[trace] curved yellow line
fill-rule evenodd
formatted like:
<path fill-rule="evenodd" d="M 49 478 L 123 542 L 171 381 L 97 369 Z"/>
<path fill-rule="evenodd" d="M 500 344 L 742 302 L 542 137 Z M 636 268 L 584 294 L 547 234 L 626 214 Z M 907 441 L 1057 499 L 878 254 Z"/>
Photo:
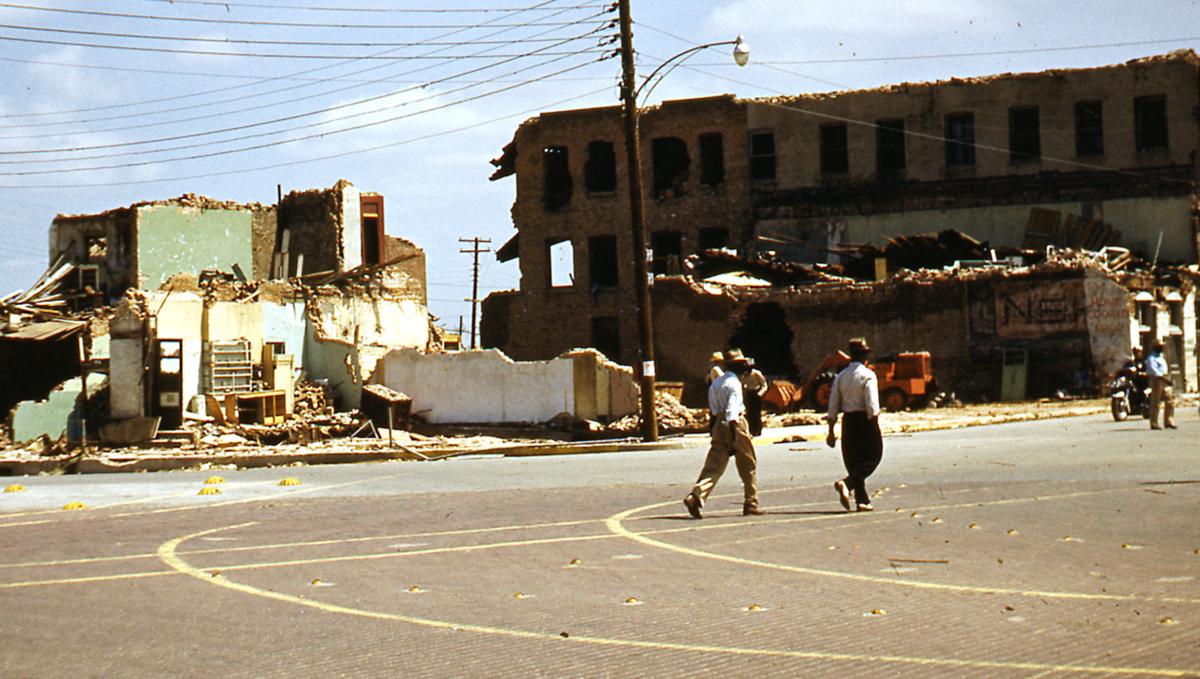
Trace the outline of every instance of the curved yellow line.
<path fill-rule="evenodd" d="M 601 646 L 743 656 L 759 656 L 846 662 L 877 662 L 936 667 L 961 667 L 977 669 L 995 669 L 1149 676 L 1184 677 L 1189 674 L 1183 670 L 1048 664 L 1042 663 L 932 658 L 886 655 L 866 655 L 824 652 L 731 647 L 581 636 L 562 637 L 556 634 L 450 622 L 355 608 L 326 603 L 268 590 L 218 577 L 193 566 L 179 557 L 177 552 L 179 545 L 191 539 L 218 532 L 254 525 L 256 521 L 196 532 L 164 542 L 157 550 L 158 556 L 165 564 L 179 572 L 207 583 L 245 594 L 310 608 L 330 613 L 397 622 L 438 629 L 471 632 L 487 635 L 562 643 L 569 642 Z"/>
<path fill-rule="evenodd" d="M 1029 590 L 925 582 L 897 577 L 883 577 L 774 563 L 750 559 L 692 548 L 658 540 L 630 530 L 623 525 L 624 520 L 637 513 L 674 505 L 678 501 L 671 501 L 651 504 L 623 511 L 607 519 L 606 524 L 609 530 L 616 534 L 642 544 L 690 556 L 723 561 L 740 565 L 764 568 L 807 575 L 842 579 L 884 585 L 977 594 L 1000 594 L 1027 597 L 1051 598 L 1072 600 L 1129 601 L 1150 601 L 1189 604 L 1200 604 L 1200 599 L 1181 597 L 1150 597 L 1134 595 L 1102 594 Z M 1008 499 L 993 504 L 1019 502 L 1023 499 Z M 1039 500 L 1055 499 L 1052 495 L 1033 498 Z M 978 506 L 978 502 L 960 506 Z M 951 508 L 953 504 L 936 508 Z M 1076 496 L 1082 493 L 1073 493 L 1066 496 Z M 776 522 L 784 523 L 795 519 Z"/>

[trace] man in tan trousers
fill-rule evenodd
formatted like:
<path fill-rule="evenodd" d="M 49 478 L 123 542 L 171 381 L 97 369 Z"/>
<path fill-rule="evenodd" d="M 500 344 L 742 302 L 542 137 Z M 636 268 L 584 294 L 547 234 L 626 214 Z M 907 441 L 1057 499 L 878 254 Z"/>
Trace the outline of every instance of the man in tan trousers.
<path fill-rule="evenodd" d="M 1151 388 L 1150 403 L 1150 428 L 1156 430 L 1161 428 L 1159 424 L 1159 412 L 1163 411 L 1163 422 L 1168 429 L 1177 428 L 1174 419 L 1174 408 L 1175 402 L 1174 391 L 1170 376 L 1168 364 L 1163 354 L 1165 346 L 1161 340 L 1157 340 L 1153 343 L 1151 353 L 1147 356 L 1144 363 L 1145 371 L 1149 379 Z"/>
<path fill-rule="evenodd" d="M 756 456 L 745 415 L 742 388 L 739 377 L 749 370 L 749 362 L 738 349 L 731 349 L 724 354 L 725 372 L 710 385 L 708 393 L 709 408 L 714 422 L 711 432 L 711 444 L 703 467 L 695 486 L 683 502 L 693 519 L 701 519 L 704 502 L 726 469 L 729 458 L 733 457 L 744 488 L 743 515 L 761 515 L 766 513 L 758 507 L 756 479 Z"/>

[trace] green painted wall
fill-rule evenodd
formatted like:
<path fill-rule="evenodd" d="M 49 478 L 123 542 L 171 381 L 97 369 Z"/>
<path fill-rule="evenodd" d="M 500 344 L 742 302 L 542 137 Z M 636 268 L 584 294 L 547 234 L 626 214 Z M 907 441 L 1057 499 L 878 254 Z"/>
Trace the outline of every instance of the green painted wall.
<path fill-rule="evenodd" d="M 172 275 L 183 272 L 197 274 L 209 268 L 232 273 L 234 263 L 238 263 L 247 276 L 253 276 L 252 241 L 252 213 L 247 210 L 205 210 L 174 205 L 157 205 L 138 208 L 137 221 L 137 260 L 139 287 L 146 289 L 156 289 Z"/>

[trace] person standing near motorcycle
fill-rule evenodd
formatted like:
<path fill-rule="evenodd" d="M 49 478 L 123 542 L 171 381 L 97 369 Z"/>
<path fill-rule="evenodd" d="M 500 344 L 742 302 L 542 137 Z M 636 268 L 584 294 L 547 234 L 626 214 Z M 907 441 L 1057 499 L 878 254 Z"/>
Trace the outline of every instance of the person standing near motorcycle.
<path fill-rule="evenodd" d="M 1169 429 L 1175 429 L 1176 425 L 1174 421 L 1174 397 L 1173 386 L 1170 379 L 1168 365 L 1163 354 L 1164 344 L 1161 340 L 1157 340 L 1153 343 L 1151 352 L 1145 360 L 1145 371 L 1150 381 L 1150 428 L 1155 430 L 1161 429 L 1159 422 L 1160 407 L 1163 411 L 1163 424 Z"/>

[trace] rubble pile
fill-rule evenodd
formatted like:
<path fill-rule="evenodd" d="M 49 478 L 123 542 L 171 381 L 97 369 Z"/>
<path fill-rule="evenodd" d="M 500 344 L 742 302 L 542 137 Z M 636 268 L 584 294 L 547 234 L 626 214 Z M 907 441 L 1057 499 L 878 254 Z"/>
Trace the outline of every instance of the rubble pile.
<path fill-rule="evenodd" d="M 683 405 L 672 395 L 661 391 L 656 393 L 655 408 L 660 431 L 667 433 L 694 433 L 707 431 L 709 418 L 707 408 L 693 409 Z M 630 433 L 637 432 L 642 424 L 640 414 L 633 414 L 620 419 L 608 425 L 607 431 L 617 433 Z"/>
<path fill-rule="evenodd" d="M 321 384 L 307 380 L 301 379 L 295 383 L 293 391 L 294 395 L 294 418 L 305 418 L 325 413 L 333 403 L 332 391 L 328 385 Z"/>

